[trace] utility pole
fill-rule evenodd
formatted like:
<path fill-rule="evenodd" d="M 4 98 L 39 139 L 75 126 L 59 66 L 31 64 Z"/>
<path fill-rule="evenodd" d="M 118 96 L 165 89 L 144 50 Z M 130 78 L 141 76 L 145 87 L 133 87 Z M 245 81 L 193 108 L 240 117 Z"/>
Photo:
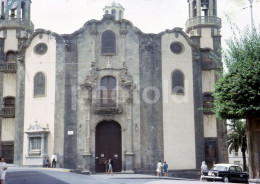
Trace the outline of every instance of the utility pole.
<path fill-rule="evenodd" d="M 253 17 L 253 5 L 252 7 L 253 0 L 249 0 L 250 4 L 251 18 L 251 25 L 252 33 L 254 28 Z"/>

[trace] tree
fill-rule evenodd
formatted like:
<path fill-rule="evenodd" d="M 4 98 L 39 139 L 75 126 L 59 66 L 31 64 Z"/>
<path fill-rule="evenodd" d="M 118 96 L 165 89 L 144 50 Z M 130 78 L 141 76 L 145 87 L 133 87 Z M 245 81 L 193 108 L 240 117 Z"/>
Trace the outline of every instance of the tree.
<path fill-rule="evenodd" d="M 233 36 L 227 43 L 228 49 L 222 52 L 222 57 L 227 68 L 227 72 L 223 73 L 223 75 L 219 75 L 219 79 L 216 84 L 213 95 L 214 97 L 214 108 L 213 110 L 219 119 L 246 119 L 247 125 L 249 160 L 249 166 L 250 178 L 255 178 L 260 176 L 260 169 L 257 164 L 260 159 L 260 155 L 258 150 L 260 150 L 260 143 L 259 134 L 257 129 L 260 129 L 260 32 L 256 29 L 251 33 L 248 28 L 243 32 L 233 29 Z"/>
<path fill-rule="evenodd" d="M 228 134 L 228 140 L 229 150 L 230 154 L 232 151 L 238 152 L 239 148 L 241 150 L 243 159 L 243 170 L 245 171 L 247 170 L 246 165 L 246 157 L 247 143 L 246 126 L 246 122 L 240 121 L 234 121 L 229 125 L 231 128 L 231 132 L 232 133 Z"/>

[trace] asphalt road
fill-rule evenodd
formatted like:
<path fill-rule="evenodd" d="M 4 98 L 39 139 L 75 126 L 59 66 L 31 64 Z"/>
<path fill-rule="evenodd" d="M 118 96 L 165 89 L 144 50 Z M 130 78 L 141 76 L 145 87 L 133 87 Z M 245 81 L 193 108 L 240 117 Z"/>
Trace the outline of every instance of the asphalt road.
<path fill-rule="evenodd" d="M 135 174 L 114 174 L 113 176 L 104 174 L 85 175 L 68 172 L 68 170 L 63 169 L 41 168 L 29 168 L 13 167 L 9 167 L 6 175 L 6 179 L 5 184 L 191 184 L 202 183 L 199 181 L 193 180 L 189 180 L 174 178 L 158 178 L 155 176 Z M 219 182 L 214 182 L 216 184 Z"/>

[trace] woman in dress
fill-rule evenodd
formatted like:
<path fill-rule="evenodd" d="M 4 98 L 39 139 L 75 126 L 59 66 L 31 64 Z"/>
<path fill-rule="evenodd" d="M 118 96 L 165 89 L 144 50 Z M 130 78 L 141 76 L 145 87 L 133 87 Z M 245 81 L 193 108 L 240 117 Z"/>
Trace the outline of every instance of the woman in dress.
<path fill-rule="evenodd" d="M 157 176 L 160 177 L 161 175 L 162 168 L 161 159 L 157 164 L 157 170 L 156 168 Z"/>
<path fill-rule="evenodd" d="M 6 173 L 7 166 L 5 162 L 4 161 L 4 157 L 0 157 L 0 183 L 3 184 L 4 184 L 5 177 Z"/>

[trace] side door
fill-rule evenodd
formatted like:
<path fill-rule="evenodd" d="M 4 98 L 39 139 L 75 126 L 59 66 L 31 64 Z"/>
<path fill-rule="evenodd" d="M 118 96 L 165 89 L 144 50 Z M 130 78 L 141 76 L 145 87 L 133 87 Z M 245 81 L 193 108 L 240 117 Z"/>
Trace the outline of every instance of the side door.
<path fill-rule="evenodd" d="M 229 169 L 229 174 L 230 178 L 229 176 L 230 180 L 230 181 L 235 182 L 233 181 L 237 181 L 237 176 L 238 178 L 237 172 L 235 166 L 230 166 Z"/>
<path fill-rule="evenodd" d="M 237 174 L 237 181 L 242 182 L 246 182 L 247 178 L 247 174 L 242 171 L 241 167 L 237 166 L 236 168 Z"/>

